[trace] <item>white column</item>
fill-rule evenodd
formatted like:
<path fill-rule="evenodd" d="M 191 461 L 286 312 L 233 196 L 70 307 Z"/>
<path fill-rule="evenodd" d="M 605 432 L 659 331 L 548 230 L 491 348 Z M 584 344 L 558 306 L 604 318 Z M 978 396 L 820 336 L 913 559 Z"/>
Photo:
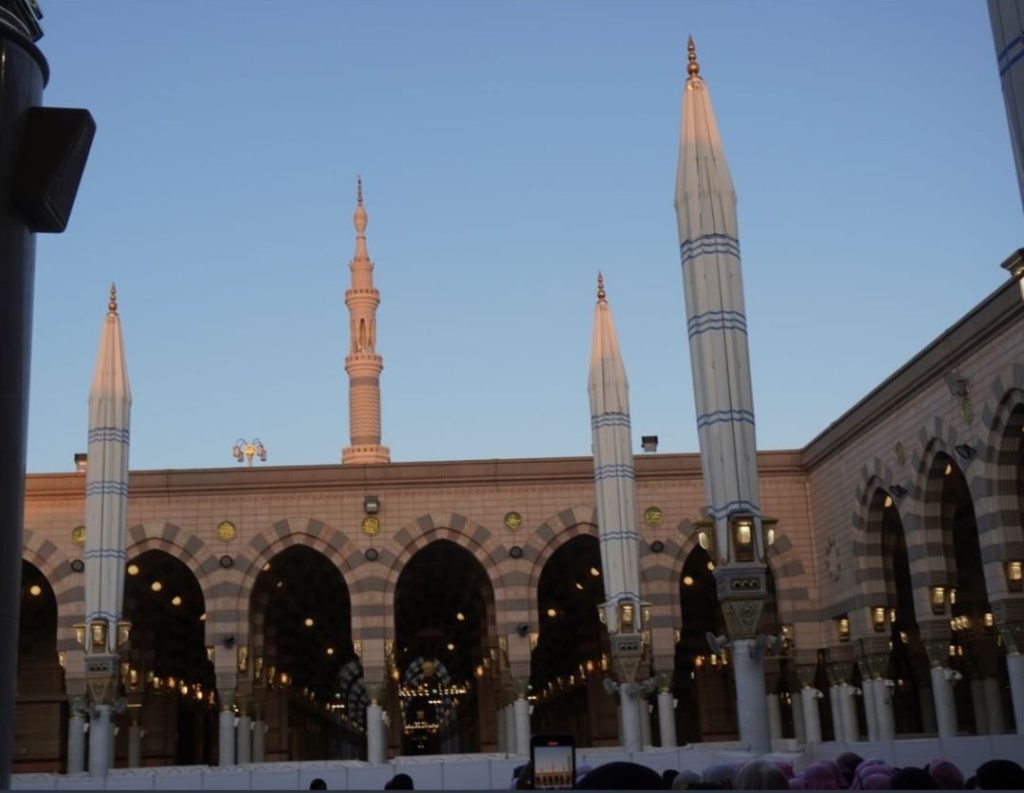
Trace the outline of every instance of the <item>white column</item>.
<path fill-rule="evenodd" d="M 951 681 L 946 676 L 946 669 L 941 666 L 931 666 L 930 671 L 938 732 L 939 738 L 949 738 L 957 736 L 958 732 L 957 717 L 955 703 Z"/>
<path fill-rule="evenodd" d="M 781 708 L 778 694 L 771 693 L 766 695 L 766 703 L 769 721 L 769 732 L 771 740 L 774 741 L 783 738 Z"/>
<path fill-rule="evenodd" d="M 230 709 L 222 709 L 219 714 L 219 729 L 218 733 L 219 739 L 219 766 L 231 766 L 235 764 L 235 719 L 234 712 Z"/>
<path fill-rule="evenodd" d="M 130 768 L 137 768 L 141 766 L 141 750 L 142 728 L 138 721 L 133 719 L 129 727 L 128 742 L 128 753 L 127 766 Z"/>
<path fill-rule="evenodd" d="M 641 729 L 641 736 L 642 746 L 646 747 L 653 745 L 651 730 L 650 705 L 648 697 L 641 694 L 638 698 L 637 702 Z"/>
<path fill-rule="evenodd" d="M 517 738 L 516 732 L 514 706 L 510 703 L 503 708 L 504 713 L 507 749 L 508 754 L 516 755 L 520 753 L 516 738 Z M 522 753 L 528 753 L 529 748 L 528 746 L 523 749 Z"/>
<path fill-rule="evenodd" d="M 366 714 L 367 757 L 369 764 L 382 764 L 385 760 L 385 753 L 383 744 L 381 727 L 382 723 L 382 707 L 378 704 L 368 704 Z"/>
<path fill-rule="evenodd" d="M 867 725 L 868 741 L 875 741 L 879 740 L 879 730 L 875 704 L 876 700 L 875 695 L 875 679 L 865 678 L 862 682 L 862 695 L 865 708 L 865 712 Z"/>
<path fill-rule="evenodd" d="M 771 751 L 763 661 L 755 641 L 751 639 L 737 639 L 732 642 L 737 705 L 737 720 L 740 727 L 740 739 L 741 749 L 761 754 L 767 753 Z"/>
<path fill-rule="evenodd" d="M 89 732 L 89 775 L 106 777 L 110 768 L 111 752 L 111 705 L 102 704 L 93 706 Z"/>
<path fill-rule="evenodd" d="M 112 769 L 116 767 L 116 738 L 119 728 L 111 722 L 109 752 L 109 764 L 108 769 Z"/>
<path fill-rule="evenodd" d="M 85 770 L 85 759 L 86 737 L 84 716 L 80 710 L 72 708 L 68 731 L 68 765 L 67 774 L 80 773 Z"/>
<path fill-rule="evenodd" d="M 506 752 L 505 740 L 505 729 L 504 708 L 498 708 L 497 711 L 496 723 L 497 743 L 497 750 L 500 754 Z"/>
<path fill-rule="evenodd" d="M 989 677 L 983 680 L 983 685 L 985 704 L 985 709 L 988 719 L 987 724 L 989 733 L 994 735 L 1006 733 L 1006 729 L 1001 692 L 998 679 Z"/>
<path fill-rule="evenodd" d="M 529 751 L 531 732 L 529 705 L 529 701 L 522 697 L 518 697 L 515 701 L 513 706 L 517 753 L 521 755 L 528 755 Z"/>
<path fill-rule="evenodd" d="M 804 718 L 805 740 L 807 744 L 816 744 L 822 742 L 820 715 L 817 701 L 818 689 L 808 686 L 801 688 L 800 695 Z"/>
<path fill-rule="evenodd" d="M 640 716 L 637 701 L 642 700 L 636 683 L 621 683 L 619 687 L 621 720 L 622 729 L 620 734 L 620 738 L 623 748 L 627 752 L 641 752 L 643 748 L 642 739 L 642 728 L 640 722 Z"/>
<path fill-rule="evenodd" d="M 238 764 L 249 764 L 252 760 L 252 723 L 248 714 L 244 712 L 238 718 L 236 733 L 236 759 Z"/>
<path fill-rule="evenodd" d="M 252 730 L 252 762 L 257 763 L 261 763 L 265 762 L 265 747 L 266 725 L 262 719 L 257 719 L 253 721 Z"/>
<path fill-rule="evenodd" d="M 892 703 L 891 688 L 887 679 L 882 678 L 875 681 L 875 702 L 876 718 L 878 722 L 878 739 L 887 741 L 895 739 L 895 721 Z"/>
<path fill-rule="evenodd" d="M 840 742 L 844 742 L 843 727 L 841 718 L 840 689 L 838 685 L 830 685 L 828 689 L 834 736 L 835 741 Z"/>
<path fill-rule="evenodd" d="M 1007 667 L 1017 733 L 1024 736 L 1024 655 L 1017 653 L 1007 654 Z"/>
<path fill-rule="evenodd" d="M 661 745 L 664 748 L 677 747 L 677 740 L 674 705 L 674 697 L 671 691 L 660 691 L 657 696 Z"/>
<path fill-rule="evenodd" d="M 971 701 L 975 719 L 975 728 L 978 735 L 989 733 L 988 726 L 988 716 L 986 708 L 987 703 L 985 697 L 984 683 L 981 679 L 972 677 L 969 682 L 971 693 Z"/>
<path fill-rule="evenodd" d="M 844 684 L 839 687 L 840 718 L 842 725 L 843 740 L 848 743 L 860 741 L 859 727 L 857 715 L 854 687 L 849 684 Z"/>
<path fill-rule="evenodd" d="M 794 730 L 794 738 L 798 744 L 802 745 L 806 743 L 806 734 L 805 730 L 802 698 L 799 690 L 791 695 L 791 708 Z"/>

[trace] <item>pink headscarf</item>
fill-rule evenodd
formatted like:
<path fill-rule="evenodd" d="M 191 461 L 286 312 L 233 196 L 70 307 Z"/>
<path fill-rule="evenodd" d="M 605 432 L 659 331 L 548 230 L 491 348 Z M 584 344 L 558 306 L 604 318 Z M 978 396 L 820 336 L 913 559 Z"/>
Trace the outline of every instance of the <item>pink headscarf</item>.
<path fill-rule="evenodd" d="M 837 764 L 831 761 L 819 761 L 811 764 L 804 772 L 804 790 L 836 790 L 843 789 L 841 782 L 841 773 Z"/>
<path fill-rule="evenodd" d="M 937 759 L 930 762 L 926 769 L 929 774 L 935 781 L 939 789 L 958 790 L 963 788 L 964 780 L 963 775 L 956 765 L 949 761 L 944 759 Z"/>

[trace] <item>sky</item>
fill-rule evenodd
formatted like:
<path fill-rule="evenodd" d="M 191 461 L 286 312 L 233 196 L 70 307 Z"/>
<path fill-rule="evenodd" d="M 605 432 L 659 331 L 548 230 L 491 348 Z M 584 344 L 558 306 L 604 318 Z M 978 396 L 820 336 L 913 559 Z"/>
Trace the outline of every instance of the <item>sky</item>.
<path fill-rule="evenodd" d="M 395 462 L 590 454 L 587 365 L 598 269 L 603 271 L 630 382 L 633 434 L 659 436 L 661 453 L 698 450 L 673 197 L 688 33 L 694 36 L 736 188 L 758 440 L 761 449 L 800 448 L 1006 280 L 999 264 L 1022 243 L 1022 213 L 986 6 L 980 2 L 771 2 L 647 0 L 303 0 L 43 1 L 43 50 L 52 69 L 45 104 L 89 108 L 98 128 L 69 227 L 38 240 L 28 460 L 29 472 L 73 471 L 73 455 L 87 447 L 87 397 L 111 281 L 116 282 L 133 396 L 131 466 L 140 469 L 235 466 L 229 451 L 237 438 L 261 438 L 271 465 L 335 464 L 348 440 L 346 307 L 356 175 L 364 178 L 368 245 L 382 299 L 378 314 L 384 440 Z"/>

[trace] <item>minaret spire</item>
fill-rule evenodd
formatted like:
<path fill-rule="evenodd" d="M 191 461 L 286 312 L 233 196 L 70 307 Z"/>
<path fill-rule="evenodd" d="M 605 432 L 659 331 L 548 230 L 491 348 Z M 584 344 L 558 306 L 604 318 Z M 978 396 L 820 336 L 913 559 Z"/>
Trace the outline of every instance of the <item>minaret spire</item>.
<path fill-rule="evenodd" d="M 88 463 L 86 478 L 86 515 L 84 648 L 90 699 L 93 710 L 90 735 L 89 772 L 95 776 L 106 776 L 110 762 L 112 737 L 110 715 L 116 697 L 119 671 L 119 647 L 129 626 L 121 622 L 126 558 L 126 516 L 129 479 L 128 466 L 131 396 L 119 317 L 117 313 L 116 289 L 112 284 L 89 396 Z"/>
<path fill-rule="evenodd" d="M 381 445 L 381 422 L 379 378 L 383 367 L 382 357 L 376 352 L 376 310 L 380 300 L 379 293 L 373 286 L 373 264 L 368 254 L 365 234 L 368 218 L 363 202 L 363 183 L 360 175 L 357 179 L 356 204 L 353 220 L 356 236 L 355 254 L 350 264 L 351 286 L 346 292 L 345 300 L 350 316 L 350 349 L 345 361 L 345 368 L 349 378 L 350 445 L 342 450 L 342 463 L 385 463 L 390 461 L 389 449 Z"/>
<path fill-rule="evenodd" d="M 735 661 L 738 717 L 743 748 L 761 753 L 771 751 L 761 650 L 755 640 L 766 593 L 765 570 L 752 392 L 735 195 L 707 86 L 701 75 L 692 38 L 688 43 L 688 77 L 684 87 L 680 148 L 675 197 L 695 399 L 706 502 L 704 514 L 713 525 L 715 576 Z"/>
<path fill-rule="evenodd" d="M 622 707 L 623 745 L 626 751 L 642 751 L 642 734 L 639 708 L 644 706 L 636 679 L 644 655 L 643 632 L 647 630 L 647 610 L 640 601 L 639 542 L 635 512 L 635 478 L 631 441 L 628 383 L 610 307 L 605 294 L 603 276 L 598 274 L 598 300 L 595 308 L 588 388 L 590 403 L 596 498 L 605 601 L 601 606 L 603 619 L 608 629 Z"/>

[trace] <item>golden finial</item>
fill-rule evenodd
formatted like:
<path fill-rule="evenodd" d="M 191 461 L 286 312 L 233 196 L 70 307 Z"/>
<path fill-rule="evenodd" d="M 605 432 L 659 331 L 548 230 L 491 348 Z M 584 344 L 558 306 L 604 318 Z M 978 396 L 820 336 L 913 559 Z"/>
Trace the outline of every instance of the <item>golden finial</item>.
<path fill-rule="evenodd" d="M 113 282 L 110 287 L 108 309 L 109 313 L 113 314 L 117 314 L 117 293 L 116 286 Z"/>
<path fill-rule="evenodd" d="M 695 44 L 692 35 L 688 37 L 687 52 L 688 50 L 688 65 L 687 69 L 688 73 L 691 77 L 695 77 L 699 75 L 700 68 L 696 56 Z"/>
<path fill-rule="evenodd" d="M 597 290 L 597 294 L 598 302 L 606 302 L 606 295 L 605 291 L 604 286 L 603 274 L 599 271 L 597 282 L 598 287 Z"/>
<path fill-rule="evenodd" d="M 357 176 L 357 205 L 354 215 L 354 224 L 358 238 L 364 235 L 367 223 L 367 216 L 366 211 L 363 205 L 363 196 L 362 181 L 361 176 Z"/>
<path fill-rule="evenodd" d="M 361 175 L 357 175 L 357 205 L 361 207 L 363 203 L 362 184 Z"/>

